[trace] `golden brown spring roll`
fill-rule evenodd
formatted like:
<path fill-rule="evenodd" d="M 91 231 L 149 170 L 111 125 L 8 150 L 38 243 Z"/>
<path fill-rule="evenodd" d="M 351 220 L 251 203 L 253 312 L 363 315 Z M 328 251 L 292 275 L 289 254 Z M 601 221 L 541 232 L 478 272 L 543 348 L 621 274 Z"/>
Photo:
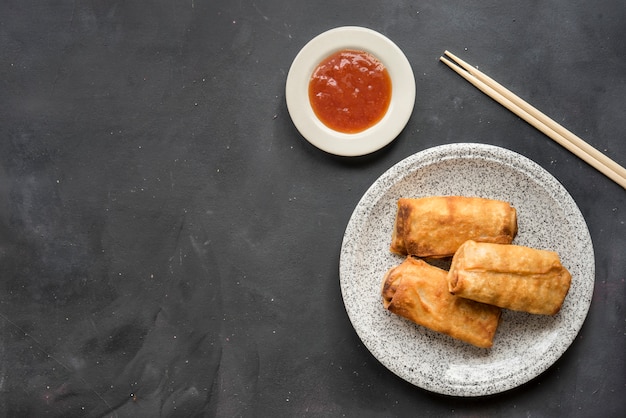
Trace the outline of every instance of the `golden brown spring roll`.
<path fill-rule="evenodd" d="M 500 308 L 476 302 L 451 295 L 448 290 L 447 275 L 446 271 L 430 265 L 422 260 L 409 256 L 403 263 L 389 270 L 384 277 L 382 290 L 383 306 L 390 311 L 425 327 L 482 348 L 490 348 L 498 325 L 501 312 Z"/>
<path fill-rule="evenodd" d="M 570 286 L 571 275 L 566 268 L 562 266 L 559 256 L 556 252 L 515 245 L 505 245 L 468 241 L 461 246 L 453 258 L 448 276 L 449 291 L 457 296 L 513 310 L 538 314 L 553 315 L 559 312 Z"/>
<path fill-rule="evenodd" d="M 422 198 L 400 198 L 397 203 L 397 211 L 390 250 L 401 255 L 415 255 L 419 257 L 430 258 L 451 257 L 466 240 L 507 244 L 511 243 L 517 232 L 517 221 L 516 210 L 507 202 L 482 198 L 455 196 L 434 196 Z"/>

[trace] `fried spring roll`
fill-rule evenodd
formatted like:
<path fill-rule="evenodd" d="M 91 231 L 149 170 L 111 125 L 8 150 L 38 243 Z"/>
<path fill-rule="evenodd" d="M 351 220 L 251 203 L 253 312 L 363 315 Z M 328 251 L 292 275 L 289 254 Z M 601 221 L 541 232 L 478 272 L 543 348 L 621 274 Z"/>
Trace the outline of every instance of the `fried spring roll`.
<path fill-rule="evenodd" d="M 406 318 L 422 326 L 474 345 L 478 347 L 489 348 L 493 346 L 493 339 L 500 319 L 501 309 L 497 307 L 476 302 L 451 295 L 448 290 L 447 275 L 446 271 L 430 265 L 422 260 L 410 256 L 401 264 L 391 269 L 385 274 L 382 288 L 383 306 L 393 313 Z"/>
<path fill-rule="evenodd" d="M 507 244 L 511 243 L 517 232 L 517 221 L 516 210 L 507 202 L 482 198 L 455 196 L 435 196 L 422 198 L 400 198 L 397 203 L 397 211 L 390 249 L 393 253 L 429 258 L 451 257 L 466 240 Z"/>
<path fill-rule="evenodd" d="M 523 311 L 535 314 L 553 315 L 559 312 L 570 286 L 572 274 L 561 264 L 559 256 L 556 252 L 515 245 L 505 245 L 468 241 L 461 246 L 453 258 L 447 278 L 450 292 L 457 296 L 517 311 Z"/>

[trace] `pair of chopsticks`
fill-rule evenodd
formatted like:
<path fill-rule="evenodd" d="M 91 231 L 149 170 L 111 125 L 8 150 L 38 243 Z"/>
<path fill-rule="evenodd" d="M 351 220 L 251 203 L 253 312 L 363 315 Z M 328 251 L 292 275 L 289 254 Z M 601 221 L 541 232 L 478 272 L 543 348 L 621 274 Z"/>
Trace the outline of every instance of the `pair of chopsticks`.
<path fill-rule="evenodd" d="M 440 60 L 480 90 L 561 145 L 601 172 L 621 186 L 626 189 L 626 169 L 618 164 L 577 136 L 572 133 L 526 102 L 485 74 L 470 65 L 446 50 Z"/>

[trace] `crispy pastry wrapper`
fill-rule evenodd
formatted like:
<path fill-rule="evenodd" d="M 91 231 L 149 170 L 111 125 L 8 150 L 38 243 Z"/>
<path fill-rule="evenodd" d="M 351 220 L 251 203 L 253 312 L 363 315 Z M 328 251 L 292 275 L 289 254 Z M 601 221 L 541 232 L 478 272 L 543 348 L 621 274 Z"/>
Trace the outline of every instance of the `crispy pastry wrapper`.
<path fill-rule="evenodd" d="M 559 256 L 556 252 L 515 245 L 505 245 L 468 241 L 461 246 L 454 256 L 447 278 L 450 292 L 460 297 L 494 305 L 504 308 L 536 314 L 553 315 L 559 312 L 571 285 L 571 273 L 561 264 Z"/>
<path fill-rule="evenodd" d="M 498 325 L 502 309 L 455 296 L 448 291 L 447 272 L 431 265 L 420 259 L 408 256 L 402 264 L 392 268 L 385 274 L 382 288 L 383 306 L 390 311 L 429 329 L 442 333 L 482 348 L 491 348 Z"/>
<path fill-rule="evenodd" d="M 433 196 L 421 198 L 400 198 L 397 203 L 397 211 L 390 250 L 401 255 L 413 255 L 425 258 L 434 258 L 451 257 L 466 240 L 507 244 L 511 243 L 517 232 L 517 219 L 516 210 L 507 202 L 483 198 L 456 196 Z"/>

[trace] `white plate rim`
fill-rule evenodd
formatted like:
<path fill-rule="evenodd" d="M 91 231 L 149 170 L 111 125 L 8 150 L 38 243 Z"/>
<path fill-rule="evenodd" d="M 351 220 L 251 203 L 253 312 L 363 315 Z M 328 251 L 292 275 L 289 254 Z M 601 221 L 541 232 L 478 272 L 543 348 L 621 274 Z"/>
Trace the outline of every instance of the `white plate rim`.
<path fill-rule="evenodd" d="M 345 307 L 353 327 L 369 351 L 387 368 L 403 379 L 419 387 L 440 394 L 466 397 L 492 395 L 518 387 L 541 374 L 560 358 L 573 342 L 584 322 L 592 299 L 595 276 L 594 254 L 590 234 L 583 216 L 573 199 L 561 184 L 543 168 L 529 159 L 512 151 L 492 145 L 473 143 L 460 143 L 437 146 L 417 153 L 399 162 L 384 173 L 370 186 L 357 205 L 349 221 L 343 240 L 340 257 L 340 285 Z M 360 237 L 367 242 L 368 217 L 374 215 L 376 207 L 393 206 L 386 214 L 386 218 L 395 216 L 395 202 L 383 202 L 387 194 L 402 181 L 410 176 L 413 181 L 419 173 L 445 163 L 475 161 L 480 165 L 483 161 L 488 165 L 501 165 L 503 170 L 510 170 L 514 175 L 527 178 L 534 187 L 542 188 L 555 200 L 547 203 L 557 206 L 570 221 L 568 234 L 572 234 L 571 241 L 572 251 L 580 252 L 577 260 L 562 258 L 563 264 L 571 263 L 572 283 L 569 294 L 548 335 L 552 339 L 548 345 L 532 340 L 539 347 L 536 353 L 534 347 L 522 356 L 522 364 L 500 364 L 489 369 L 492 350 L 477 349 L 424 329 L 385 311 L 379 295 L 368 295 L 369 301 L 361 303 L 361 299 L 355 295 L 365 291 L 380 289 L 380 283 L 362 284 L 369 280 L 359 269 L 359 264 L 372 265 L 376 276 L 372 280 L 382 280 L 382 275 L 390 266 L 389 261 L 379 262 L 374 254 L 363 255 L 355 237 Z M 402 349 L 393 349 L 404 343 L 393 340 L 380 342 L 386 338 L 405 338 L 419 347 L 430 349 L 432 343 L 433 350 L 459 350 L 461 358 L 468 358 L 467 368 L 455 365 L 455 370 L 463 373 L 463 383 L 450 381 L 448 370 L 440 364 L 429 364 L 419 370 L 406 362 L 414 362 L 414 353 L 407 353 Z M 380 334 L 391 325 L 403 328 L 396 331 L 397 336 L 390 337 Z M 501 372 L 505 366 L 514 366 L 509 374 Z M 506 356 L 508 347 L 499 348 L 500 354 Z M 494 348 L 500 343 L 497 333 Z M 386 219 L 383 223 L 390 224 L 394 219 Z M 452 180 L 443 178 L 442 185 Z M 544 330 L 537 328 L 537 336 Z M 498 375 L 491 380 L 491 372 Z M 414 187 L 420 187 L 419 178 Z M 428 358 L 433 361 L 437 354 Z M 377 321 L 386 322 L 378 326 Z M 522 224 L 519 232 L 524 233 Z M 496 185 L 502 179 L 495 179 Z M 366 264 L 363 257 L 369 257 Z M 501 338 L 507 341 L 508 335 Z M 484 364 L 479 362 L 487 358 Z M 445 362 L 445 358 L 437 360 Z"/>
<path fill-rule="evenodd" d="M 318 148 L 329 153 L 341 156 L 359 156 L 374 152 L 393 141 L 405 127 L 412 114 L 416 92 L 414 75 L 407 57 L 395 43 L 380 33 L 368 28 L 357 26 L 343 26 L 328 30 L 311 39 L 299 52 L 292 63 L 287 76 L 285 91 L 288 111 L 295 126 L 305 139 Z M 378 123 L 364 131 L 352 135 L 335 131 L 324 125 L 315 115 L 308 99 L 308 87 L 310 78 L 314 70 L 321 61 L 333 53 L 343 49 L 356 49 L 371 53 L 386 66 L 392 82 L 392 96 L 388 111 Z"/>

